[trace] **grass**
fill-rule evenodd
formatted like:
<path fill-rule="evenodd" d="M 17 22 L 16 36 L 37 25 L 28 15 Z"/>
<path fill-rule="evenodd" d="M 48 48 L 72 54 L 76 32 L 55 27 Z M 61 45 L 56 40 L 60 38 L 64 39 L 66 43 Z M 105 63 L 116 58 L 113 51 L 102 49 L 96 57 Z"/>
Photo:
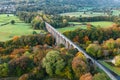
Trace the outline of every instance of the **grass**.
<path fill-rule="evenodd" d="M 99 61 L 99 62 L 109 69 L 115 73 L 119 76 L 120 76 L 120 67 L 116 67 L 110 64 L 103 61 Z"/>
<path fill-rule="evenodd" d="M 58 28 L 57 30 L 62 33 L 64 33 L 66 31 L 74 31 L 76 29 L 81 28 L 86 29 L 86 27 L 85 26 L 81 26 L 77 25 L 78 26 L 71 26 L 63 28 Z"/>
<path fill-rule="evenodd" d="M 84 9 L 80 11 L 82 12 L 73 12 L 63 13 L 59 15 L 74 17 L 72 16 L 79 17 L 80 17 L 80 15 L 83 17 L 88 17 L 101 16 L 109 16 L 105 13 L 104 15 L 104 12 L 92 12 L 93 14 L 92 13 L 91 15 L 91 11 L 86 12 L 86 14 L 84 14 L 84 10 L 85 11 L 86 11 L 86 9 L 85 10 Z M 112 15 L 117 16 L 119 16 L 120 12 L 119 10 L 113 10 L 112 9 L 113 13 Z M 88 10 L 92 10 L 90 9 L 88 9 Z"/>
<path fill-rule="evenodd" d="M 12 14 L 8 17 L 6 17 L 6 14 L 2 14 L 1 16 L 0 14 L 0 24 L 2 24 L 8 22 L 9 22 L 9 21 L 14 19 L 16 21 L 15 24 L 12 24 L 10 23 L 6 25 L 2 26 L 0 26 L 0 41 L 6 41 L 11 39 L 15 36 L 30 35 L 34 32 L 32 31 L 37 31 L 35 32 L 39 33 L 42 31 L 40 30 L 34 30 L 32 29 L 30 24 L 25 23 L 21 21 L 20 21 L 18 17 L 12 15 Z"/>
<path fill-rule="evenodd" d="M 99 21 L 97 22 L 87 22 L 89 23 L 96 27 L 98 26 L 103 27 L 109 27 L 113 25 L 114 23 L 113 22 L 105 21 Z"/>
<path fill-rule="evenodd" d="M 75 12 L 63 13 L 59 15 L 74 17 L 72 16 L 79 17 L 80 17 L 80 15 L 83 17 L 89 17 L 100 16 L 104 16 L 102 15 L 106 16 L 108 15 L 101 12 L 93 12 L 93 14 L 91 14 L 90 10 L 88 13 L 87 11 L 85 15 L 84 12 Z"/>
<path fill-rule="evenodd" d="M 14 14 L 9 14 L 9 18 L 7 15 L 8 14 L 0 14 L 0 25 L 11 21 L 11 20 L 15 20 L 17 22 L 23 22 L 21 21 L 20 21 L 18 17 L 13 15 Z"/>
<path fill-rule="evenodd" d="M 63 28 L 58 28 L 57 30 L 61 32 L 62 33 L 66 31 L 72 31 L 79 28 L 86 29 L 86 26 L 85 25 L 81 25 L 81 23 L 77 22 L 70 22 L 70 24 L 76 24 L 76 26 L 71 26 Z M 115 23 L 112 22 L 104 21 L 101 21 L 97 22 L 87 22 L 85 23 L 89 23 L 95 26 L 95 27 L 99 27 L 98 26 L 106 28 L 111 26 L 111 25 Z"/>

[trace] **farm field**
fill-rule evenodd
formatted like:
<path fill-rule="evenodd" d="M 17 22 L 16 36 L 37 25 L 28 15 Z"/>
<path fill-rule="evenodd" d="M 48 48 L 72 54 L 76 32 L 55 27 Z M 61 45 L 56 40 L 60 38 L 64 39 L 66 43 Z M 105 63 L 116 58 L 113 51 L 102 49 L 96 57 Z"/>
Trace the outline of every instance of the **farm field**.
<path fill-rule="evenodd" d="M 80 25 L 83 23 L 77 22 L 70 22 L 70 24 L 77 24 L 75 26 L 71 26 L 63 28 L 58 28 L 57 30 L 63 33 L 63 32 L 68 31 L 72 31 L 79 28 L 86 29 L 86 25 Z M 104 21 L 101 21 L 97 22 L 84 22 L 88 24 L 89 23 L 96 27 L 98 27 L 98 26 L 106 28 L 109 27 L 115 23 L 112 22 Z"/>
<path fill-rule="evenodd" d="M 120 76 L 120 67 L 116 67 L 107 63 L 103 61 L 101 61 L 99 62 L 105 66 L 105 67 L 109 69 L 115 73 Z"/>
<path fill-rule="evenodd" d="M 0 24 L 7 23 L 5 22 L 10 22 L 11 20 L 15 20 L 15 24 L 12 24 L 10 23 L 6 25 L 0 26 L 0 41 L 6 41 L 11 39 L 15 36 L 29 35 L 33 33 L 33 31 L 37 31 L 35 32 L 40 33 L 40 30 L 34 30 L 32 29 L 30 24 L 25 23 L 19 20 L 20 19 L 15 16 L 11 15 L 8 17 L 7 18 L 5 14 L 2 15 L 0 15 Z"/>

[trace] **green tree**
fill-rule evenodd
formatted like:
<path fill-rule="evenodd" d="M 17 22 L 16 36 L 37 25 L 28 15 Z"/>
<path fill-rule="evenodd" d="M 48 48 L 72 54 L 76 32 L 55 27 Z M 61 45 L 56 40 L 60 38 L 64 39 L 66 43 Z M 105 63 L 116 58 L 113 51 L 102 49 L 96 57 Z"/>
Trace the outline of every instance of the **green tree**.
<path fill-rule="evenodd" d="M 115 66 L 120 66 L 120 55 L 116 55 L 118 56 L 115 56 L 114 61 L 115 59 Z"/>
<path fill-rule="evenodd" d="M 8 64 L 6 63 L 2 64 L 0 64 L 0 77 L 4 77 L 8 76 L 9 69 L 8 68 Z"/>
<path fill-rule="evenodd" d="M 104 73 L 98 73 L 94 75 L 93 80 L 110 80 L 110 78 Z"/>
<path fill-rule="evenodd" d="M 45 58 L 44 57 L 42 64 L 43 62 L 43 67 L 45 68 L 47 73 L 51 76 L 56 75 L 60 75 L 65 66 L 65 64 L 64 60 L 61 56 L 59 51 L 51 51 L 49 52 L 48 52 Z"/>
<path fill-rule="evenodd" d="M 90 44 L 86 49 L 87 52 L 94 57 L 97 57 L 98 58 L 102 56 L 102 53 L 101 46 L 97 44 Z"/>

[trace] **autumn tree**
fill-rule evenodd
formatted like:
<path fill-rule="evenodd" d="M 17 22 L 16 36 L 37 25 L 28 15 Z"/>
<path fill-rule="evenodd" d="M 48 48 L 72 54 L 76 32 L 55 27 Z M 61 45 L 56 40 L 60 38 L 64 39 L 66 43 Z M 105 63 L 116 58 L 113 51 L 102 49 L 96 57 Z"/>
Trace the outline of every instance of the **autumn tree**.
<path fill-rule="evenodd" d="M 94 57 L 98 58 L 102 56 L 102 53 L 101 46 L 97 44 L 90 44 L 86 49 L 87 53 L 88 53 Z"/>
<path fill-rule="evenodd" d="M 74 72 L 75 73 L 77 78 L 78 78 L 84 74 L 87 73 L 88 69 L 87 63 L 83 60 L 82 61 L 81 57 L 77 56 L 73 58 L 72 64 L 72 68 Z"/>
<path fill-rule="evenodd" d="M 11 60 L 8 64 L 10 72 L 10 75 L 15 75 L 19 76 L 23 74 L 24 73 L 29 72 L 32 67 L 33 67 L 33 63 L 31 59 L 29 57 L 23 56 L 22 57 L 14 59 Z M 29 67 L 28 68 L 28 66 L 29 66 Z"/>
<path fill-rule="evenodd" d="M 91 74 L 92 73 L 87 73 L 83 75 L 82 75 L 79 80 L 93 80 L 93 78 Z"/>
<path fill-rule="evenodd" d="M 64 60 L 61 56 L 59 51 L 50 51 L 50 53 L 49 51 L 44 59 L 43 57 L 43 63 L 42 61 L 43 66 L 46 70 L 47 73 L 51 76 L 56 75 L 60 75 L 65 66 L 65 64 Z"/>
<path fill-rule="evenodd" d="M 114 49 L 116 46 L 115 40 L 111 39 L 110 39 L 106 41 L 105 44 L 106 45 L 108 49 Z"/>
<path fill-rule="evenodd" d="M 114 61 L 116 62 L 114 63 L 116 67 L 117 65 L 119 68 L 120 65 L 120 55 L 116 55 L 118 56 L 115 56 Z"/>

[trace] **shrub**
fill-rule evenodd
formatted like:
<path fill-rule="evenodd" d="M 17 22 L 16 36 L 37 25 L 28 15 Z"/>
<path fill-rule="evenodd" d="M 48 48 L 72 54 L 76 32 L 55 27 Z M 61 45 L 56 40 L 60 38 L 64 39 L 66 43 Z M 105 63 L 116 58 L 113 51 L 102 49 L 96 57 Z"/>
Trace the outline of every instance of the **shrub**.
<path fill-rule="evenodd" d="M 11 20 L 11 24 L 15 24 L 15 20 Z"/>

